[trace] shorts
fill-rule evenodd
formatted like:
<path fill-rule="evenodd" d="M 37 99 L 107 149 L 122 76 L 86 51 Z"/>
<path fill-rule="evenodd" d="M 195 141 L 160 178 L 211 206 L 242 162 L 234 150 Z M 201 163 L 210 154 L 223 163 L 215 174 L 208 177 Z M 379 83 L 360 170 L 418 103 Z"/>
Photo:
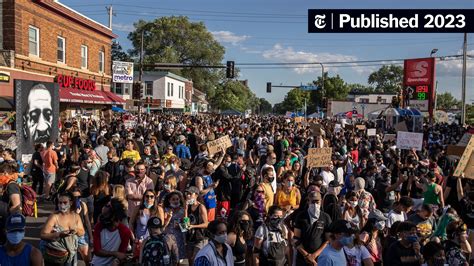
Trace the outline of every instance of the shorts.
<path fill-rule="evenodd" d="M 78 245 L 79 247 L 88 246 L 89 244 L 89 238 L 87 234 L 87 233 L 82 236 L 78 237 Z"/>
<path fill-rule="evenodd" d="M 207 210 L 208 220 L 210 222 L 215 220 L 216 212 L 216 208 L 211 208 Z"/>
<path fill-rule="evenodd" d="M 56 174 L 54 173 L 44 173 L 45 178 L 44 179 L 45 182 L 50 185 L 54 184 L 54 183 L 56 179 Z"/>

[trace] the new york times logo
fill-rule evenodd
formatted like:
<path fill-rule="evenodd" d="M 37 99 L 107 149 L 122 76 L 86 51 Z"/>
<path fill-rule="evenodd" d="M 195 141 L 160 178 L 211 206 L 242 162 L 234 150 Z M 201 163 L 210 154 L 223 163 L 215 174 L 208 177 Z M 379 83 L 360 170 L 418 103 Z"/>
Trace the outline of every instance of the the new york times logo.
<path fill-rule="evenodd" d="M 451 32 L 455 33 L 474 32 L 474 9 L 454 10 L 411 10 L 407 9 L 379 10 L 364 10 L 360 9 L 350 10 L 320 10 L 310 9 L 308 12 L 308 32 L 313 33 L 319 33 L 323 32 L 334 33 L 341 32 L 339 33 L 362 32 L 368 33 L 375 32 Z"/>

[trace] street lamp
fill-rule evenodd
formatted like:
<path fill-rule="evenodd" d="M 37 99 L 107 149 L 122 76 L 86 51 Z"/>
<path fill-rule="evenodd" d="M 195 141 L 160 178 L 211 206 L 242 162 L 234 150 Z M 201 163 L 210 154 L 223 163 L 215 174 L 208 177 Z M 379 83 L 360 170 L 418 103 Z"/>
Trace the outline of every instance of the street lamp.
<path fill-rule="evenodd" d="M 430 58 L 431 57 L 436 53 L 437 53 L 438 49 L 436 48 L 432 49 L 432 50 L 430 54 Z"/>

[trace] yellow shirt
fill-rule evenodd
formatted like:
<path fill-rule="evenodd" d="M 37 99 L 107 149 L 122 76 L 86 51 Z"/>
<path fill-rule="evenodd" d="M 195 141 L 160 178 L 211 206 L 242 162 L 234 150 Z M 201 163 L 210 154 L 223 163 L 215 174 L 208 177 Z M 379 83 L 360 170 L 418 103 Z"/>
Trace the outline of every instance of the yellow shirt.
<path fill-rule="evenodd" d="M 130 150 L 125 150 L 122 154 L 121 160 L 122 159 L 131 159 L 136 163 L 141 160 L 141 158 L 139 152 L 135 150 L 129 151 Z"/>
<path fill-rule="evenodd" d="M 262 183 L 261 186 L 262 187 L 264 191 L 265 203 L 265 207 L 267 214 L 269 209 L 273 204 L 274 202 L 274 193 L 271 184 L 267 183 Z"/>
<path fill-rule="evenodd" d="M 298 190 L 298 188 L 294 187 L 293 187 L 290 192 L 291 193 L 286 193 L 283 188 L 279 188 L 277 189 L 276 198 L 276 205 L 280 207 L 284 207 L 289 205 L 293 207 L 294 208 L 299 204 L 301 200 L 301 196 Z"/>

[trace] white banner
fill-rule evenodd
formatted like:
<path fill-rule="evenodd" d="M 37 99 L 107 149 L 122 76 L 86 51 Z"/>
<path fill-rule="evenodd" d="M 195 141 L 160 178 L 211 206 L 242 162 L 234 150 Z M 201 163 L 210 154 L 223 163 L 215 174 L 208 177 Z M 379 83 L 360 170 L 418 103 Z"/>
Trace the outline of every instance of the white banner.
<path fill-rule="evenodd" d="M 133 83 L 133 62 L 132 62 L 113 61 L 112 71 L 113 77 L 113 82 L 116 83 Z"/>
<path fill-rule="evenodd" d="M 421 151 L 423 143 L 423 133 L 417 133 L 400 131 L 398 132 L 397 133 L 397 145 L 396 143 L 397 148 L 401 149 L 405 149 L 409 150 L 414 148 L 419 151 Z"/>

